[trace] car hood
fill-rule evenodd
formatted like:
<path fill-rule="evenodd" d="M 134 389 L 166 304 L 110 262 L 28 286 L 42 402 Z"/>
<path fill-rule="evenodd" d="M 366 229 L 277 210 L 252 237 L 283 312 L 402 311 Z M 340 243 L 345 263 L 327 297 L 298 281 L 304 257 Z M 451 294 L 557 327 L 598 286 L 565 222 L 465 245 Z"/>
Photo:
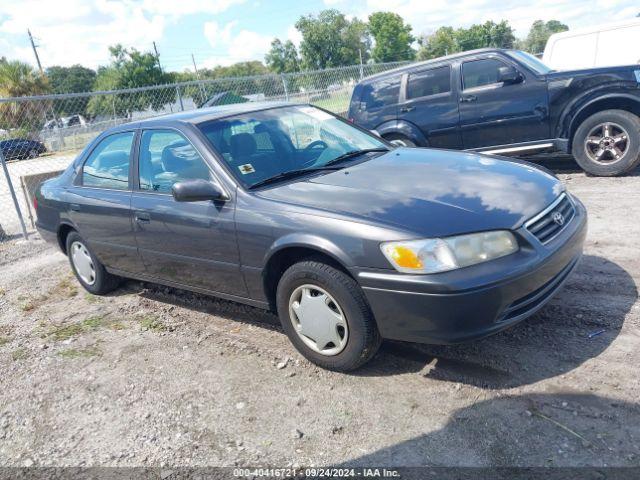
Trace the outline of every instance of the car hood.
<path fill-rule="evenodd" d="M 547 74 L 547 79 L 552 80 L 566 79 L 578 76 L 586 76 L 608 74 L 617 75 L 624 74 L 622 75 L 632 74 L 636 70 L 640 70 L 640 65 L 634 65 L 601 67 L 596 67 L 580 69 L 566 70 L 554 71 Z"/>
<path fill-rule="evenodd" d="M 281 202 L 314 208 L 402 228 L 415 233 L 431 237 L 494 229 L 513 229 L 545 208 L 564 190 L 558 179 L 530 164 L 477 154 L 441 150 L 401 148 L 344 169 L 261 191 L 258 196 Z"/>

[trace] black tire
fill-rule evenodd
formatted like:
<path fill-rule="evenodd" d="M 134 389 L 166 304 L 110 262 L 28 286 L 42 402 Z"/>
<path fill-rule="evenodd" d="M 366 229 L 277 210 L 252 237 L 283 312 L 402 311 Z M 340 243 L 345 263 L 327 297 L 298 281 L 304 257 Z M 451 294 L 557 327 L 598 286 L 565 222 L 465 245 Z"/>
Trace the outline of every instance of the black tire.
<path fill-rule="evenodd" d="M 363 292 L 355 280 L 343 272 L 321 261 L 311 259 L 297 263 L 286 270 L 279 281 L 277 289 L 277 310 L 283 329 L 297 350 L 310 361 L 325 369 L 344 372 L 356 369 L 370 360 L 376 353 L 381 343 L 381 339 L 373 316 Z M 296 288 L 306 284 L 317 285 L 326 291 L 337 301 L 345 316 L 348 328 L 348 335 L 346 345 L 343 350 L 332 356 L 324 355 L 309 348 L 302 340 L 296 331 L 289 313 L 289 301 Z"/>
<path fill-rule="evenodd" d="M 82 237 L 76 231 L 72 231 L 67 235 L 66 244 L 66 251 L 73 272 L 80 284 L 89 292 L 96 295 L 104 295 L 116 289 L 122 281 L 122 278 L 111 274 L 107 272 L 103 264 L 98 260 Z M 86 282 L 78 272 L 72 258 L 72 248 L 75 242 L 84 246 L 89 254 L 93 263 L 95 275 L 93 283 Z"/>
<path fill-rule="evenodd" d="M 391 143 L 398 146 L 408 147 L 412 148 L 417 146 L 417 144 L 404 135 L 396 134 L 390 134 L 384 137 L 384 138 Z"/>
<path fill-rule="evenodd" d="M 572 152 L 577 163 L 589 174 L 596 176 L 614 176 L 621 175 L 635 168 L 640 162 L 640 118 L 632 113 L 621 110 L 605 110 L 588 117 L 577 129 L 572 142 Z M 628 133 L 628 145 L 622 156 L 618 159 L 612 159 L 608 153 L 606 159 L 600 162 L 591 157 L 585 144 L 590 133 L 597 127 L 607 123 L 617 124 Z"/>

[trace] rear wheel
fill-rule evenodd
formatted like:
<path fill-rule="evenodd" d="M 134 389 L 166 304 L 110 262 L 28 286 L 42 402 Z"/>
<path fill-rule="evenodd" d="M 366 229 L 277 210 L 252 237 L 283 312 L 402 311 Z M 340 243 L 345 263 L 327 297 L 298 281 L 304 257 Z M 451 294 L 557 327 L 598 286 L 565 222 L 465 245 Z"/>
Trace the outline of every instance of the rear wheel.
<path fill-rule="evenodd" d="M 637 166 L 640 161 L 640 118 L 630 112 L 619 110 L 606 110 L 595 114 L 586 119 L 578 128 L 573 139 L 573 153 L 577 162 L 587 173 L 598 176 L 614 176 L 624 174 Z"/>
<path fill-rule="evenodd" d="M 90 250 L 83 238 L 77 232 L 73 231 L 68 234 L 66 241 L 66 251 L 73 271 L 76 277 L 83 287 L 92 294 L 101 295 L 108 293 L 117 288 L 120 283 L 121 278 L 107 272 L 104 266 Z"/>
<path fill-rule="evenodd" d="M 279 282 L 277 290 L 277 305 L 279 317 L 284 330 L 298 351 L 312 362 L 324 368 L 337 371 L 349 371 L 359 367 L 371 359 L 379 348 L 381 341 L 374 319 L 363 292 L 353 278 L 332 266 L 319 261 L 308 260 L 295 264 L 286 270 Z"/>
<path fill-rule="evenodd" d="M 396 134 L 391 134 L 386 136 L 385 135 L 385 139 L 394 145 L 402 147 L 416 147 L 417 144 L 404 135 Z"/>

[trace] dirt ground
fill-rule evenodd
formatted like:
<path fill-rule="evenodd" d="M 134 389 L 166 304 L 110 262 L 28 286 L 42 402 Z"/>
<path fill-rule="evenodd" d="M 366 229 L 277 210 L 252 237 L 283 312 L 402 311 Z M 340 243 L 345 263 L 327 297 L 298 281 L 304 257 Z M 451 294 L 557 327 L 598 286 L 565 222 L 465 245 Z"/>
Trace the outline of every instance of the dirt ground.
<path fill-rule="evenodd" d="M 65 256 L 40 240 L 4 242 L 0 247 L 0 466 L 311 466 L 316 465 L 393 466 L 640 466 L 640 347 L 640 309 L 637 286 L 640 276 L 640 176 L 590 179 L 561 160 L 549 163 L 590 211 L 590 231 L 582 264 L 557 296 L 540 313 L 510 330 L 472 344 L 442 347 L 387 342 L 369 365 L 350 375 L 326 372 L 308 363 L 292 348 L 274 316 L 252 308 L 172 289 L 130 281 L 106 298 L 86 294 L 72 276 Z"/>

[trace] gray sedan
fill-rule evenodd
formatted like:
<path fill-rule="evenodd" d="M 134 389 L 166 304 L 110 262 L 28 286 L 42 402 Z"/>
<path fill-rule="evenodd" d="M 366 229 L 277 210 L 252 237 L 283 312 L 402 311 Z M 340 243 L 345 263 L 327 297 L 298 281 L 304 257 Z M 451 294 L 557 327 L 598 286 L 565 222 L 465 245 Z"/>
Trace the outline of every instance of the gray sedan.
<path fill-rule="evenodd" d="M 479 338 L 516 324 L 542 307 L 566 280 L 581 256 L 587 221 L 584 207 L 552 174 L 533 165 L 483 155 L 440 150 L 398 148 L 328 112 L 308 105 L 246 103 L 171 115 L 115 127 L 98 136 L 60 177 L 45 182 L 36 193 L 37 225 L 42 237 L 57 243 L 68 257 L 79 282 L 92 294 L 106 294 L 117 287 L 122 278 L 135 278 L 212 295 L 275 311 L 292 343 L 305 357 L 324 368 L 345 371 L 359 367 L 374 355 L 383 338 L 429 343 L 448 344 Z"/>

